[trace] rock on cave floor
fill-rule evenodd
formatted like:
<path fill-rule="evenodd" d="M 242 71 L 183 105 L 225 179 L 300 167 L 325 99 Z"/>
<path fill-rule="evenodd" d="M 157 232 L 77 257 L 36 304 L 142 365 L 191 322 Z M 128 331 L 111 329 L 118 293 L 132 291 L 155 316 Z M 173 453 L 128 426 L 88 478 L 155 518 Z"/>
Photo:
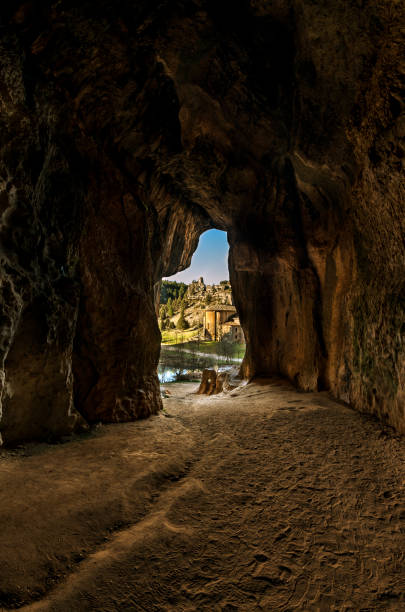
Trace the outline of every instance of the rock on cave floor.
<path fill-rule="evenodd" d="M 172 397 L 164 401 L 164 412 L 146 421 L 104 427 L 64 445 L 28 445 L 16 451 L 3 451 L 0 457 L 0 609 L 50 610 L 67 612 L 92 610 L 135 611 L 330 610 L 405 610 L 405 442 L 374 421 L 330 400 L 326 394 L 301 394 L 281 380 L 270 385 L 250 384 L 227 396 L 205 397 L 190 394 L 196 385 L 171 385 Z"/>

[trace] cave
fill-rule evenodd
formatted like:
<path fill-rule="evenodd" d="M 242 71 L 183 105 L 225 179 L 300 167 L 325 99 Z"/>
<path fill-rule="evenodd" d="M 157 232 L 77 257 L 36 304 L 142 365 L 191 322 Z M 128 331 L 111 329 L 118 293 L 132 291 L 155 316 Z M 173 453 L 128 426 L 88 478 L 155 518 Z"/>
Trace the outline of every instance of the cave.
<path fill-rule="evenodd" d="M 241 370 L 245 378 L 283 376 L 303 391 L 329 391 L 332 396 L 405 432 L 404 351 L 404 215 L 403 155 L 404 149 L 403 74 L 401 70 L 403 5 L 386 0 L 366 3 L 362 0 L 245 0 L 216 2 L 209 0 L 132 2 L 53 0 L 9 2 L 0 9 L 1 130 L 0 134 L 1 272 L 1 437 L 5 446 L 36 439 L 51 439 L 93 424 L 132 421 L 157 413 L 162 406 L 156 372 L 161 341 L 155 312 L 160 280 L 187 268 L 202 232 L 214 228 L 227 232 L 230 245 L 229 267 L 235 302 L 248 345 Z"/>

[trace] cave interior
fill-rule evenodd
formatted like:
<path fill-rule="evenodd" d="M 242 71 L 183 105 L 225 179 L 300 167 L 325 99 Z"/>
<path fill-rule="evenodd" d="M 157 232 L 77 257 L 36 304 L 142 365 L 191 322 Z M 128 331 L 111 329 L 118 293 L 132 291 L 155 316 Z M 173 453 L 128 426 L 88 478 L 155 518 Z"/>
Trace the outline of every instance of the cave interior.
<path fill-rule="evenodd" d="M 188 267 L 202 232 L 214 227 L 228 233 L 230 281 L 247 344 L 242 370 L 244 378 L 284 376 L 302 391 L 323 390 L 405 432 L 404 286 L 405 234 L 403 167 L 404 139 L 402 4 L 384 0 L 370 3 L 365 11 L 361 0 L 139 1 L 113 1 L 33 0 L 2 6 L 0 39 L 1 277 L 1 395 L 0 430 L 3 444 L 57 437 L 98 422 L 113 423 L 147 417 L 162 408 L 156 370 L 161 344 L 155 308 L 161 279 Z"/>

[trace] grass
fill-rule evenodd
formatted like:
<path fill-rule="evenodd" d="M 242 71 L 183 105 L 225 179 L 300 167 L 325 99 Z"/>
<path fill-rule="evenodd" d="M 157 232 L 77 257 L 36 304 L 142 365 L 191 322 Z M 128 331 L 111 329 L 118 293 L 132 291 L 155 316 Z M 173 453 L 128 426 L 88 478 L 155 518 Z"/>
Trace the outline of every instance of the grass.
<path fill-rule="evenodd" d="M 189 342 L 193 338 L 197 335 L 198 331 L 194 328 L 195 329 L 183 330 L 164 330 L 161 332 L 162 336 L 162 343 L 167 345 L 182 344 Z"/>
<path fill-rule="evenodd" d="M 196 340 L 198 333 L 198 328 L 193 328 L 188 330 L 166 330 L 162 331 L 162 344 L 167 346 L 172 345 L 177 345 L 180 349 L 182 348 L 196 351 L 207 354 L 228 356 L 234 358 L 243 358 L 245 351 L 245 344 L 231 343 L 226 343 L 225 347 L 222 342 L 212 341 Z"/>

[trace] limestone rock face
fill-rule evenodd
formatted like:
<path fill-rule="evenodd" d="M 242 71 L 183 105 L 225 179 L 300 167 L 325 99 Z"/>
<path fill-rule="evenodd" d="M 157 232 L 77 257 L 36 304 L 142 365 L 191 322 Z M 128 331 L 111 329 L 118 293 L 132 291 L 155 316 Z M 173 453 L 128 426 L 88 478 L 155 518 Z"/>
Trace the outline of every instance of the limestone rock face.
<path fill-rule="evenodd" d="M 218 372 L 218 374 L 215 370 L 205 369 L 202 372 L 202 376 L 200 385 L 196 393 L 200 395 L 202 394 L 209 395 L 218 394 L 223 392 L 227 392 L 231 391 L 237 387 L 230 384 L 230 376 L 229 372 Z"/>
<path fill-rule="evenodd" d="M 0 9 L 0 161 L 1 251 L 2 274 L 1 359 L 2 412 L 0 430 L 5 442 L 57 435 L 89 422 L 126 420 L 154 414 L 161 404 L 156 373 L 160 339 L 154 308 L 160 279 L 188 266 L 202 231 L 214 227 L 227 231 L 230 243 L 230 272 L 235 301 L 248 344 L 243 369 L 246 376 L 284 374 L 304 390 L 325 389 L 405 431 L 404 347 L 404 235 L 405 213 L 403 179 L 404 142 L 403 3 L 386 0 L 310 0 L 172 1 L 81 2 L 13 2 Z"/>
<path fill-rule="evenodd" d="M 217 372 L 214 370 L 204 369 L 202 373 L 202 379 L 199 388 L 197 392 L 198 394 L 202 394 L 211 395 L 216 393 L 217 377 Z"/>

